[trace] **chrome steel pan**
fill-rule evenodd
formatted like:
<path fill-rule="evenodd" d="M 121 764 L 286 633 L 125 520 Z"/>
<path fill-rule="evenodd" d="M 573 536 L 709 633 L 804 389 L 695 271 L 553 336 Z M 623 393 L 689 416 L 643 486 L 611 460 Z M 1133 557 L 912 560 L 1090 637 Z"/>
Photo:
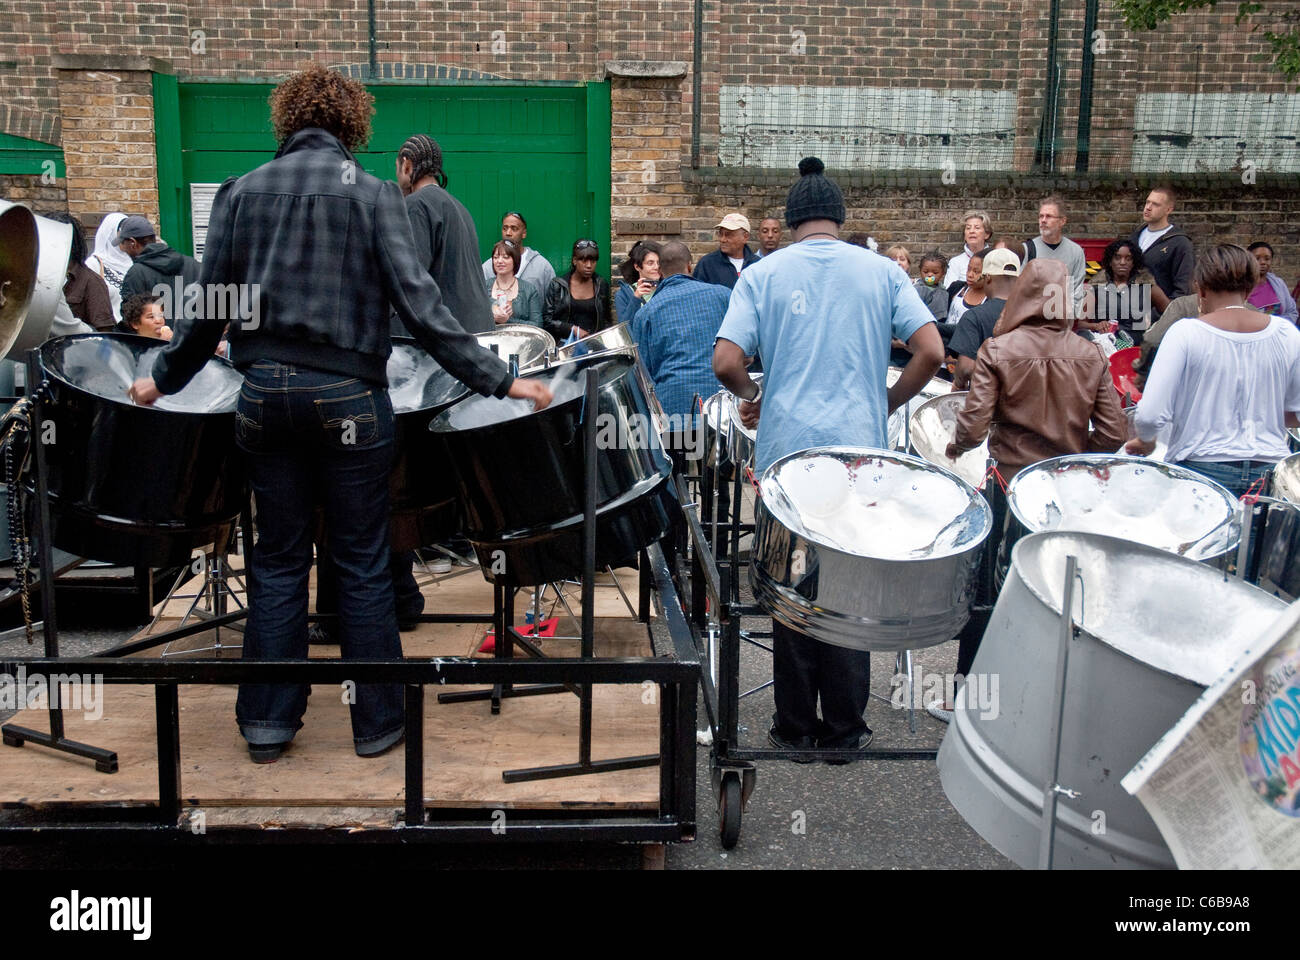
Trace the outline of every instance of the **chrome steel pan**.
<path fill-rule="evenodd" d="M 756 527 L 750 575 L 755 598 L 780 622 L 825 642 L 857 649 L 892 651 L 922 648 L 954 638 L 968 618 L 972 596 L 971 574 L 991 525 L 991 511 L 985 499 L 961 479 L 914 457 L 871 448 L 825 447 L 801 451 L 778 460 L 764 472 L 755 511 Z"/>
<path fill-rule="evenodd" d="M 955 473 L 977 490 L 983 486 L 987 470 L 988 450 L 987 438 L 978 448 L 966 452 L 954 461 L 946 456 L 946 448 L 955 438 L 957 416 L 964 408 L 968 392 L 962 391 L 932 398 L 919 405 L 912 413 L 910 419 L 910 439 L 914 451 L 928 462 Z"/>
<path fill-rule="evenodd" d="M 938 378 L 932 378 L 918 394 L 910 399 L 891 414 L 888 419 L 888 436 L 890 448 L 902 449 L 904 429 L 913 413 L 927 400 L 950 393 L 953 386 L 951 382 Z M 902 368 L 892 366 L 887 369 L 886 380 L 886 388 L 894 385 L 902 374 Z"/>
<path fill-rule="evenodd" d="M 571 343 L 558 346 L 553 351 L 557 360 L 571 359 L 589 353 L 597 353 L 620 348 L 635 347 L 636 343 L 628 323 L 624 322 L 599 330 Z"/>
<path fill-rule="evenodd" d="M 21 360 L 27 351 L 39 345 L 47 339 L 65 282 L 72 241 L 73 226 L 35 215 L 24 207 L 0 200 L 0 356 Z"/>
<path fill-rule="evenodd" d="M 236 449 L 235 405 L 243 378 L 227 361 L 211 356 L 182 392 L 161 398 L 153 407 L 137 406 L 127 398 L 127 389 L 136 378 L 149 375 L 164 342 L 127 334 L 83 334 L 47 340 L 40 349 L 40 360 L 49 390 L 42 417 L 53 426 L 45 450 L 54 545 L 78 556 L 127 564 L 162 566 L 188 562 L 192 549 L 224 538 L 248 500 L 242 460 Z"/>
<path fill-rule="evenodd" d="M 528 324 L 506 324 L 497 326 L 492 330 L 475 335 L 481 344 L 496 351 L 502 360 L 509 361 L 511 356 L 518 356 L 520 370 L 536 366 L 550 353 L 555 350 L 555 339 L 542 328 Z"/>
<path fill-rule="evenodd" d="M 711 467 L 750 463 L 756 446 L 756 429 L 752 430 L 743 426 L 739 413 L 739 400 L 729 391 L 723 390 L 704 401 L 703 417 L 706 430 L 705 461 Z M 750 375 L 754 381 L 761 384 L 764 373 L 758 372 Z"/>
<path fill-rule="evenodd" d="M 1139 801 L 1124 790 L 1120 781 L 1205 690 L 1286 608 L 1280 600 L 1212 568 L 1153 548 L 1094 534 L 1059 532 L 1027 536 L 1013 548 L 1012 566 L 964 686 L 958 692 L 954 717 L 936 759 L 944 792 L 964 819 L 994 847 L 1024 868 L 1038 865 L 1044 784 L 1052 782 L 1050 731 L 1056 708 L 1054 679 L 1057 662 L 1067 555 L 1079 560 L 1072 607 L 1076 630 L 1070 643 L 1058 782 L 1081 796 L 1060 796 L 1055 834 L 1055 863 L 1062 868 L 1174 868 L 1174 861 L 1156 826 Z"/>
<path fill-rule="evenodd" d="M 473 396 L 435 417 L 430 427 L 446 451 L 446 460 L 455 472 L 469 540 L 474 544 L 487 579 L 519 586 L 565 579 L 582 569 L 581 537 L 587 456 L 597 458 L 598 566 L 622 561 L 665 533 L 672 501 L 669 484 L 671 465 L 653 425 L 653 415 L 633 370 L 635 363 L 629 356 L 587 355 L 528 375 L 547 383 L 555 395 L 550 407 L 534 413 L 531 402 Z M 584 431 L 586 370 L 594 370 L 599 378 L 596 451 L 587 451 Z"/>
<path fill-rule="evenodd" d="M 471 390 L 449 373 L 413 339 L 394 338 L 387 366 L 390 399 L 395 413 L 395 457 L 390 479 L 390 539 L 393 550 L 403 551 L 440 541 L 460 532 L 462 523 L 455 481 L 442 449 L 427 427 L 436 415 L 468 396 Z"/>
<path fill-rule="evenodd" d="M 1223 555 L 1236 546 L 1241 532 L 1236 498 L 1218 483 L 1187 469 L 1143 458 L 1085 454 L 1046 459 L 1021 470 L 1008 486 L 1008 502 L 1017 521 L 1030 532 L 1066 530 L 1111 536 L 1180 554 L 1195 560 L 1207 560 Z"/>
<path fill-rule="evenodd" d="M 1272 470 L 1271 495 L 1295 504 L 1300 504 L 1300 454 L 1295 454 L 1281 461 Z"/>

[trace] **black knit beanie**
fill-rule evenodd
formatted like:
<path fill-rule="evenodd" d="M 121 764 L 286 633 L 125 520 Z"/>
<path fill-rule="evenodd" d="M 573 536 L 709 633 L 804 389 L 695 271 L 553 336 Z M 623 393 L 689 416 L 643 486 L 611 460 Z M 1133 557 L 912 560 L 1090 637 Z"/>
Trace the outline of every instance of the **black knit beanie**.
<path fill-rule="evenodd" d="M 842 225 L 846 218 L 845 206 L 841 190 L 832 180 L 824 175 L 824 164 L 817 157 L 809 157 L 800 161 L 798 168 L 802 177 L 789 189 L 785 210 L 786 223 L 792 230 L 805 221 L 816 219 L 828 219 Z"/>

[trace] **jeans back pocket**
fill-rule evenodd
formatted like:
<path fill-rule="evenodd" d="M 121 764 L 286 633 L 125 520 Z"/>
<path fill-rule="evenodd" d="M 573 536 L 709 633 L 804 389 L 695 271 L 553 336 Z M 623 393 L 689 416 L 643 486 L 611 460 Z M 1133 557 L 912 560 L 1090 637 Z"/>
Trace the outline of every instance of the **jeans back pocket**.
<path fill-rule="evenodd" d="M 342 449 L 364 447 L 374 443 L 380 434 L 373 390 L 365 389 L 342 397 L 315 399 L 314 404 L 325 436 L 331 444 Z"/>

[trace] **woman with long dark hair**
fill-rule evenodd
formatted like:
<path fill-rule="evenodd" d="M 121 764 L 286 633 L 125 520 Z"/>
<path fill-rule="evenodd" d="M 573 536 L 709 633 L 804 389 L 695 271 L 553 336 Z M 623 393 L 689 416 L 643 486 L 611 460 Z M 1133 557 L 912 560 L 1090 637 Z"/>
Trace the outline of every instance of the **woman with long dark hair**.
<path fill-rule="evenodd" d="M 648 301 L 661 278 L 659 265 L 660 245 L 652 241 L 641 240 L 636 242 L 631 249 L 628 258 L 618 267 L 625 283 L 617 291 L 615 302 L 618 323 L 627 323 L 631 321 L 641 304 Z"/>
<path fill-rule="evenodd" d="M 574 244 L 570 269 L 564 274 L 553 279 L 547 287 L 543 316 L 543 326 L 560 343 L 575 333 L 582 338 L 611 324 L 610 286 L 607 280 L 595 271 L 599 257 L 599 246 L 594 240 L 580 239 Z"/>

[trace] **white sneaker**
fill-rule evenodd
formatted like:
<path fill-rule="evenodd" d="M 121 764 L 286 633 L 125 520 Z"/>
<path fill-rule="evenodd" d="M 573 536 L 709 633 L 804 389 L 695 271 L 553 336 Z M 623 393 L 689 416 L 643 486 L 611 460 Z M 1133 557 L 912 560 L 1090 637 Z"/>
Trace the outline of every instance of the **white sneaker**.
<path fill-rule="evenodd" d="M 444 557 L 440 557 L 433 560 L 430 566 L 432 571 L 437 574 L 446 574 L 451 572 L 452 566 L 451 559 Z"/>

